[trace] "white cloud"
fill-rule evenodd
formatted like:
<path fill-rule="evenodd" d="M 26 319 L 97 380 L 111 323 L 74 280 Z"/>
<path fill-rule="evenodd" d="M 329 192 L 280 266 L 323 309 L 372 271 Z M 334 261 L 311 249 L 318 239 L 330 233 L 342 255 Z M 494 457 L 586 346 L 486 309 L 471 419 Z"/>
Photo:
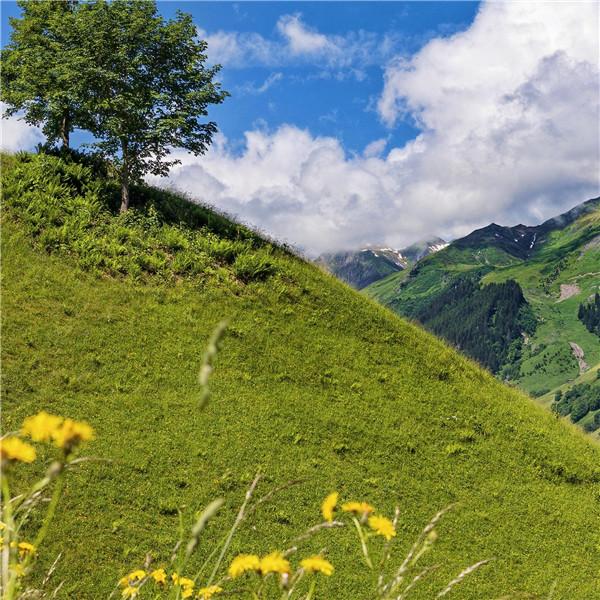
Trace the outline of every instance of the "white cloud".
<path fill-rule="evenodd" d="M 338 50 L 338 46 L 325 35 L 320 33 L 313 29 L 310 29 L 303 23 L 299 14 L 285 15 L 278 20 L 277 27 L 278 31 L 283 35 L 289 45 L 290 52 L 295 55 L 304 54 L 330 53 Z"/>
<path fill-rule="evenodd" d="M 265 80 L 261 85 L 257 85 L 253 82 L 249 82 L 243 85 L 238 88 L 240 92 L 247 94 L 255 95 L 259 95 L 264 93 L 274 85 L 278 82 L 283 79 L 283 74 L 280 72 L 275 72 L 268 76 Z"/>
<path fill-rule="evenodd" d="M 473 25 L 466 31 L 445 39 L 434 39 L 409 60 L 398 60 L 386 70 L 384 89 L 378 107 L 382 119 L 390 125 L 407 116 L 414 118 L 423 131 L 417 148 L 404 148 L 404 162 L 412 174 L 404 195 L 445 213 L 451 206 L 458 216 L 463 211 L 483 220 L 484 216 L 510 222 L 520 220 L 532 222 L 549 216 L 599 192 L 600 145 L 599 72 L 598 4 L 594 2 L 560 3 L 491 2 L 483 5 Z"/>
<path fill-rule="evenodd" d="M 45 139 L 39 128 L 31 126 L 26 123 L 16 115 L 6 118 L 2 117 L 0 121 L 0 147 L 3 151 L 14 152 L 21 150 L 31 150 L 39 143 L 43 143 Z M 0 115 L 4 115 L 5 105 L 0 103 Z"/>
<path fill-rule="evenodd" d="M 381 138 L 370 143 L 366 146 L 363 152 L 363 157 L 368 158 L 377 157 L 381 155 L 385 149 L 387 145 L 388 140 L 385 138 Z"/>
<path fill-rule="evenodd" d="M 323 71 L 334 71 L 334 76 L 341 78 L 345 76 L 364 77 L 363 69 L 368 66 L 385 64 L 393 55 L 400 43 L 401 37 L 394 33 L 380 35 L 362 30 L 350 31 L 343 35 L 326 35 L 305 24 L 300 13 L 281 15 L 276 24 L 275 29 L 277 35 L 273 38 L 267 38 L 255 32 L 217 31 L 211 34 L 199 28 L 198 35 L 208 42 L 208 56 L 211 62 L 221 64 L 230 68 L 242 68 L 252 66 L 281 67 L 289 65 L 310 64 L 317 66 Z"/>
<path fill-rule="evenodd" d="M 230 212 L 284 240 L 297 244 L 313 253 L 371 243 L 399 246 L 431 234 L 455 238 L 492 221 L 507 224 L 539 222 L 600 193 L 598 177 L 600 168 L 597 3 L 491 3 L 483 5 L 470 29 L 448 38 L 434 38 L 409 60 L 396 60 L 387 68 L 383 92 L 378 105 L 381 116 L 391 127 L 399 118 L 411 117 L 423 130 L 416 139 L 382 157 L 386 140 L 373 140 L 360 156 L 347 157 L 338 139 L 313 136 L 288 124 L 275 131 L 250 131 L 241 155 L 230 149 L 224 139 L 200 160 L 184 156 L 184 164 L 172 172 L 171 181 L 194 196 Z M 296 51 L 329 52 L 327 43 L 316 32 L 306 31 L 294 17 L 286 21 L 288 36 L 296 36 Z"/>

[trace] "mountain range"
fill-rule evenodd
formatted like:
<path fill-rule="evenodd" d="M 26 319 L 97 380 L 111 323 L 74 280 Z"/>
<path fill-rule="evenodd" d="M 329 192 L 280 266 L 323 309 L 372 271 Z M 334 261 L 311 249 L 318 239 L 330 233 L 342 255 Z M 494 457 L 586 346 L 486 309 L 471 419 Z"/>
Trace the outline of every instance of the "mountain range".
<path fill-rule="evenodd" d="M 591 385 L 588 401 L 589 411 L 560 409 L 565 417 L 569 416 L 589 431 L 600 431 L 599 403 L 595 399 L 600 384 L 593 379 L 600 364 L 600 341 L 595 329 L 577 316 L 590 313 L 594 308 L 587 308 L 600 288 L 600 198 L 595 198 L 582 203 L 567 212 L 535 226 L 519 225 L 509 227 L 492 223 L 446 245 L 437 252 L 429 251 L 414 263 L 387 273 L 363 287 L 363 292 L 400 314 L 416 321 L 489 369 L 506 382 L 519 387 L 558 410 L 557 394 L 580 384 L 580 376 Z M 349 280 L 344 272 L 340 277 Z"/>

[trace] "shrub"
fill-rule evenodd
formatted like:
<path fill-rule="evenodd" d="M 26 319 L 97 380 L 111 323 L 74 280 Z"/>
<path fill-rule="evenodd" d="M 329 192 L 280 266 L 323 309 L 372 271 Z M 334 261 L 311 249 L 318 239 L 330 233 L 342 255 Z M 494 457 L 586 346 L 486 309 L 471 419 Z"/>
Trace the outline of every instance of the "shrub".
<path fill-rule="evenodd" d="M 237 257 L 233 266 L 233 270 L 236 277 L 243 282 L 257 281 L 266 279 L 277 272 L 276 266 L 269 253 L 256 251 L 255 253 L 241 254 Z"/>

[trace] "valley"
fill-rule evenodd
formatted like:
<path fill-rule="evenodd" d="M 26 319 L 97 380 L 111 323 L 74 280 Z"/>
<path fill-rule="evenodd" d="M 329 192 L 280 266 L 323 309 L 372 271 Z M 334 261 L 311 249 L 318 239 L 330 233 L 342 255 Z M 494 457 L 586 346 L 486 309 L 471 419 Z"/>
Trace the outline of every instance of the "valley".
<path fill-rule="evenodd" d="M 564 385 L 569 385 L 600 360 L 600 337 L 588 329 L 577 314 L 600 289 L 600 246 L 600 199 L 592 199 L 538 226 L 503 227 L 493 224 L 454 241 L 437 252 L 426 255 L 411 266 L 384 276 L 364 287 L 362 292 L 395 311 L 417 321 L 487 367 L 501 379 L 528 392 L 535 397 L 544 397 Z M 503 285 L 513 281 L 525 301 L 519 314 L 502 313 L 508 306 L 508 296 L 499 296 L 487 306 L 479 296 L 492 285 Z M 503 323 L 506 329 L 501 333 L 492 333 Z M 593 420 L 596 411 L 592 410 L 588 418 Z"/>

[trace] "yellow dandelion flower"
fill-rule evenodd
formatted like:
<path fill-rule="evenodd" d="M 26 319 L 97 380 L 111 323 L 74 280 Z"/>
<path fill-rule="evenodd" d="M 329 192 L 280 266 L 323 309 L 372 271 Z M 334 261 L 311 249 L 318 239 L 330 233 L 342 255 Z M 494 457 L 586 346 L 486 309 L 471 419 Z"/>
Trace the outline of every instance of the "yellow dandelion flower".
<path fill-rule="evenodd" d="M 333 492 L 326 497 L 322 504 L 321 509 L 322 514 L 324 519 L 328 522 L 332 522 L 334 515 L 334 511 L 338 501 L 339 495 L 337 492 Z"/>
<path fill-rule="evenodd" d="M 85 422 L 75 420 L 68 418 L 63 421 L 60 427 L 55 430 L 52 436 L 56 445 L 68 451 L 83 441 L 88 441 L 94 439 L 94 431 L 92 427 Z"/>
<path fill-rule="evenodd" d="M 32 555 L 35 554 L 36 550 L 35 546 L 33 544 L 26 542 L 19 542 L 18 544 L 19 556 L 22 558 L 30 554 Z"/>
<path fill-rule="evenodd" d="M 164 585 L 166 584 L 166 573 L 164 569 L 160 568 L 155 570 L 150 573 L 150 576 L 157 584 Z"/>
<path fill-rule="evenodd" d="M 199 589 L 197 597 L 205 600 L 209 600 L 214 595 L 221 593 L 224 589 L 219 586 L 214 585 L 207 587 Z"/>
<path fill-rule="evenodd" d="M 139 588 L 132 586 L 128 586 L 123 589 L 122 592 L 122 597 L 125 598 L 134 598 L 138 595 L 139 591 Z"/>
<path fill-rule="evenodd" d="M 146 572 L 142 569 L 138 569 L 130 573 L 126 576 L 120 579 L 119 584 L 126 587 L 136 582 L 142 580 L 146 576 Z"/>
<path fill-rule="evenodd" d="M 314 556 L 308 557 L 302 560 L 300 564 L 304 571 L 312 573 L 321 573 L 327 576 L 333 575 L 334 568 L 332 564 L 321 556 L 316 555 Z"/>
<path fill-rule="evenodd" d="M 36 457 L 36 451 L 34 447 L 14 436 L 10 436 L 0 440 L 0 458 L 12 461 L 18 461 L 28 463 L 30 463 L 34 461 Z"/>
<path fill-rule="evenodd" d="M 257 555 L 241 554 L 234 558 L 229 567 L 229 574 L 231 578 L 236 578 L 247 572 L 251 571 L 255 572 L 260 570 L 260 560 Z"/>
<path fill-rule="evenodd" d="M 18 578 L 23 577 L 25 574 L 25 569 L 23 565 L 18 563 L 10 565 L 10 570 L 15 573 Z"/>
<path fill-rule="evenodd" d="M 280 552 L 276 551 L 261 558 L 260 563 L 260 570 L 263 575 L 266 575 L 270 573 L 279 573 L 281 574 L 290 573 L 291 569 L 289 561 L 286 560 Z"/>
<path fill-rule="evenodd" d="M 392 521 L 384 517 L 378 516 L 371 516 L 368 520 L 369 525 L 378 535 L 382 535 L 389 541 L 392 537 L 396 536 L 396 532 Z"/>
<path fill-rule="evenodd" d="M 174 584 L 180 586 L 182 589 L 181 594 L 182 598 L 189 598 L 193 595 L 193 591 L 195 583 L 192 579 L 185 577 L 180 577 L 177 573 L 173 573 L 171 578 Z"/>
<path fill-rule="evenodd" d="M 41 411 L 37 414 L 26 418 L 23 423 L 21 433 L 28 436 L 35 441 L 42 442 L 50 440 L 63 422 L 63 418 L 58 416 L 52 415 L 45 411 Z"/>
<path fill-rule="evenodd" d="M 353 501 L 342 504 L 342 510 L 345 512 L 350 512 L 360 516 L 369 514 L 375 511 L 374 507 L 366 502 L 357 502 Z"/>
<path fill-rule="evenodd" d="M 6 524 L 0 521 L 0 531 L 4 530 L 6 526 Z"/>

